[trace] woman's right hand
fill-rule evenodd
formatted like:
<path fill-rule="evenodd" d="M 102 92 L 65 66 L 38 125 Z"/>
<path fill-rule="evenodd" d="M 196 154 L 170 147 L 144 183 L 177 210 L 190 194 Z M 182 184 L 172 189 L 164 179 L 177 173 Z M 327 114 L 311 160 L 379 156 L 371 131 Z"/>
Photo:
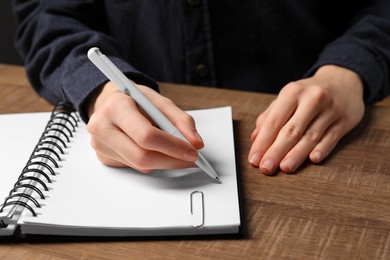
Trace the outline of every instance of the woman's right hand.
<path fill-rule="evenodd" d="M 147 173 L 154 169 L 170 169 L 194 167 L 194 163 L 198 157 L 198 150 L 204 146 L 203 142 L 196 130 L 195 123 L 192 117 L 180 109 L 171 101 L 150 88 L 140 85 L 136 85 L 151 101 L 179 130 L 186 138 L 190 142 L 186 142 L 159 129 L 137 105 L 133 99 L 129 96 L 120 92 L 112 82 L 108 82 L 92 95 L 88 103 L 88 112 L 90 119 L 87 125 L 88 132 L 91 134 L 91 145 L 95 149 L 98 159 L 103 163 L 110 166 L 119 167 L 130 167 L 144 173 Z"/>

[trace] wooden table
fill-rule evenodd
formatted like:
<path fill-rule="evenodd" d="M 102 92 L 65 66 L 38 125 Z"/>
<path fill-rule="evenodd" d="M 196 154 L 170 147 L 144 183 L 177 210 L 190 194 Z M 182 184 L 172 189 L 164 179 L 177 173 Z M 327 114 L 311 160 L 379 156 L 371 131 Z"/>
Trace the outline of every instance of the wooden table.
<path fill-rule="evenodd" d="M 144 258 L 201 259 L 207 258 L 246 259 L 375 259 L 390 259 L 390 115 L 389 100 L 368 108 L 361 124 L 341 141 L 338 147 L 327 160 L 319 165 L 307 163 L 295 174 L 279 173 L 272 177 L 263 175 L 247 164 L 247 154 L 251 145 L 250 136 L 257 115 L 265 109 L 276 96 L 243 92 L 168 84 L 161 84 L 161 92 L 173 100 L 183 109 L 206 108 L 229 105 L 233 107 L 235 133 L 236 153 L 242 201 L 243 227 L 243 236 L 238 238 L 196 239 L 118 240 L 43 242 L 18 242 L 4 243 L 0 245 L 0 255 L 10 259 L 25 258 Z M 22 67 L 0 65 L 0 113 L 47 111 L 51 110 L 52 106 L 36 95 L 30 87 Z"/>

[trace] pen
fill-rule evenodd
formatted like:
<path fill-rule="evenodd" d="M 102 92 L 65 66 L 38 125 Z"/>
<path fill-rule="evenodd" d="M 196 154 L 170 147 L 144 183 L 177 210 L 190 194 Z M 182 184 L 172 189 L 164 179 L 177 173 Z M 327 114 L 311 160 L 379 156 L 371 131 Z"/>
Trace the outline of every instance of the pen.
<path fill-rule="evenodd" d="M 124 93 L 132 97 L 135 101 L 147 114 L 156 124 L 162 130 L 172 135 L 188 142 L 187 140 L 179 130 L 164 115 L 136 86 L 134 82 L 133 82 L 122 73 L 105 55 L 100 52 L 99 48 L 93 47 L 88 52 L 88 57 L 97 68 L 111 81 Z M 216 172 L 215 171 L 201 153 L 198 153 L 198 159 L 194 163 L 209 176 L 212 178 L 215 183 L 221 183 Z"/>

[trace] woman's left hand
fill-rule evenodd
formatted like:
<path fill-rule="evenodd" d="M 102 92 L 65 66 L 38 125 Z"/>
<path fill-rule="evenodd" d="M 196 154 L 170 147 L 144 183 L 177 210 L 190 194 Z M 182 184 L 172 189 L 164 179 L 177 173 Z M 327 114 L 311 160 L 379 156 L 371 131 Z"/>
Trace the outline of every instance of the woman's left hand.
<path fill-rule="evenodd" d="M 266 110 L 258 116 L 255 128 L 251 136 L 253 143 L 249 153 L 248 159 L 251 165 L 259 168 L 260 172 L 267 174 L 273 174 L 279 167 L 282 171 L 292 173 L 309 157 L 313 163 L 318 163 L 328 156 L 341 138 L 355 127 L 362 119 L 365 106 L 363 100 L 363 84 L 358 74 L 348 69 L 332 65 L 327 65 L 318 69 L 316 73 L 311 77 L 287 84 L 281 91 L 278 96 Z"/>

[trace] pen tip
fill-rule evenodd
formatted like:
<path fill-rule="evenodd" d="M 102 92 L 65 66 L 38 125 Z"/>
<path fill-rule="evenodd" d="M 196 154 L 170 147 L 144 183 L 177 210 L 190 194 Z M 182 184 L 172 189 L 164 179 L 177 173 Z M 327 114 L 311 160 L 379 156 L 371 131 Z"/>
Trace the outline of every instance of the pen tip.
<path fill-rule="evenodd" d="M 215 176 L 215 182 L 219 184 L 221 184 L 222 183 L 217 176 L 216 178 Z"/>

